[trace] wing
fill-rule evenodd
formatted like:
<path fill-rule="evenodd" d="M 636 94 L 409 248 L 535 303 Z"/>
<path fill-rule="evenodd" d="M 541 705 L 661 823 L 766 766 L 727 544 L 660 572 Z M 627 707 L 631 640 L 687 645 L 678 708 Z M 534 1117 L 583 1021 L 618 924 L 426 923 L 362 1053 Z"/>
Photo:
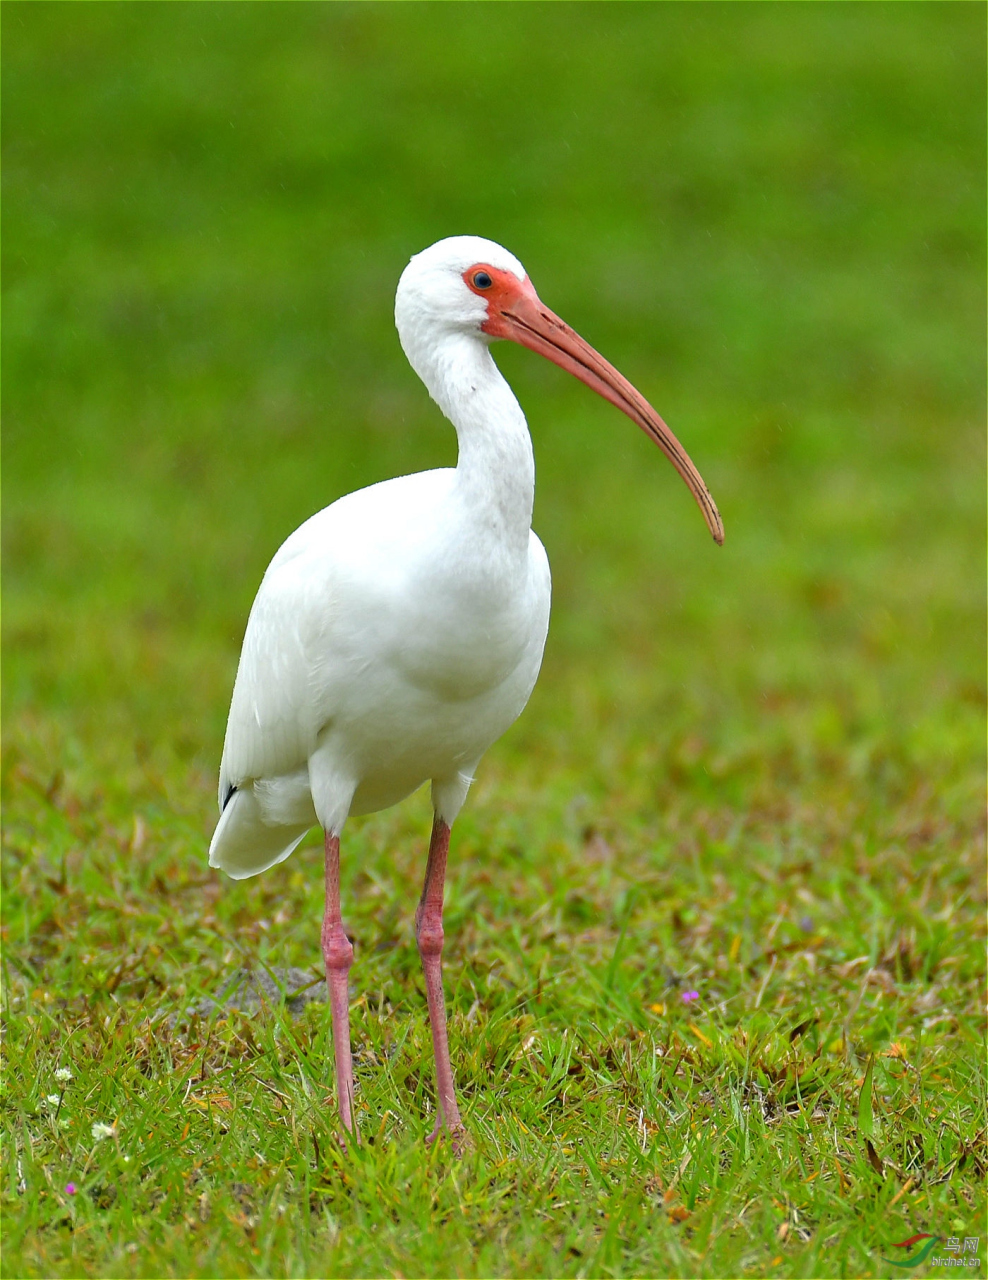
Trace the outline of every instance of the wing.
<path fill-rule="evenodd" d="M 368 665 L 380 617 L 388 612 L 389 570 L 420 539 L 431 514 L 440 508 L 453 472 L 440 470 L 392 479 L 350 494 L 310 518 L 286 540 L 270 564 L 251 609 L 232 698 L 220 774 L 219 800 L 221 812 L 233 789 L 249 779 L 281 777 L 304 766 L 315 749 L 320 732 L 338 710 L 336 704 Z"/>
<path fill-rule="evenodd" d="M 233 789 L 249 779 L 278 777 L 302 767 L 312 752 L 325 715 L 325 701 L 314 686 L 317 675 L 313 655 L 333 609 L 332 558 L 319 555 L 319 516 L 302 526 L 282 547 L 266 572 L 249 617 L 232 698 L 220 772 L 219 799 L 221 811 Z"/>

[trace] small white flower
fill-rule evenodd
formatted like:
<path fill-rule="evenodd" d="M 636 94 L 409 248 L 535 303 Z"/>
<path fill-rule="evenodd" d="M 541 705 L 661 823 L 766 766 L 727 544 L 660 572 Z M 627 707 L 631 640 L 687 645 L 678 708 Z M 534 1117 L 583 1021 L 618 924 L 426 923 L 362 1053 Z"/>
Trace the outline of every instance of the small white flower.
<path fill-rule="evenodd" d="M 115 1126 L 106 1124 L 102 1122 L 94 1122 L 92 1125 L 92 1136 L 97 1141 L 107 1138 L 114 1137 L 116 1132 Z"/>
<path fill-rule="evenodd" d="M 60 1101 L 60 1096 L 57 1094 L 46 1095 L 46 1102 L 51 1106 L 57 1107 Z"/>
<path fill-rule="evenodd" d="M 54 1074 L 57 1081 L 64 1083 L 69 1083 L 74 1077 L 71 1071 L 65 1067 L 59 1067 Z"/>

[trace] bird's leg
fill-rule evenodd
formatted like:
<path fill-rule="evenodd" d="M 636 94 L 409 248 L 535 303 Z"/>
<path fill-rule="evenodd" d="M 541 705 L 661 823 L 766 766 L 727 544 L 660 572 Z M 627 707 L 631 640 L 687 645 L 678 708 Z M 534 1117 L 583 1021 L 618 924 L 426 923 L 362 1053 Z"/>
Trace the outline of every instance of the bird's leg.
<path fill-rule="evenodd" d="M 451 828 L 436 814 L 433 828 L 423 891 L 416 915 L 416 935 L 425 975 L 429 1014 L 435 1058 L 438 1100 L 436 1125 L 428 1141 L 433 1142 L 439 1136 L 444 1122 L 453 1142 L 454 1150 L 459 1151 L 464 1133 L 456 1101 L 449 1053 L 441 965 L 444 936 L 442 920 L 444 883 Z"/>
<path fill-rule="evenodd" d="M 339 867 L 340 847 L 339 836 L 325 832 L 325 877 L 326 901 L 322 935 L 322 944 L 331 1008 L 339 1112 L 344 1128 L 357 1137 L 353 1113 L 353 1083 L 349 1023 L 348 973 L 353 959 L 353 948 L 344 930 L 341 917 Z"/>

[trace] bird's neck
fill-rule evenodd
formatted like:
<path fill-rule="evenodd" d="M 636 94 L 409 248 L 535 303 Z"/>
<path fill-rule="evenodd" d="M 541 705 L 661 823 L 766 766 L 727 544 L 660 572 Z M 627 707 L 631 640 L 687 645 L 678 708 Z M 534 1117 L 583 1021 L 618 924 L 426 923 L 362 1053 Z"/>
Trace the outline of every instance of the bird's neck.
<path fill-rule="evenodd" d="M 489 535 L 527 554 L 534 499 L 535 468 L 532 445 L 525 417 L 511 390 L 497 368 L 486 344 L 469 335 L 452 337 L 437 350 L 427 377 L 420 369 L 430 393 L 457 429 L 459 448 L 455 486 L 468 514 Z"/>

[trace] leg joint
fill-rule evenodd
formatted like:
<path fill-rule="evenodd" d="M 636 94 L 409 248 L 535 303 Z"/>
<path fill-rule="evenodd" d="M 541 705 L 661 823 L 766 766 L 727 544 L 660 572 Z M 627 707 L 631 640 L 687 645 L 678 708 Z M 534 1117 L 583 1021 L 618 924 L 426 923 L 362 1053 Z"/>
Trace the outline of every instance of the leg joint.
<path fill-rule="evenodd" d="M 424 919 L 419 922 L 417 929 L 417 940 L 419 952 L 423 956 L 432 956 L 441 955 L 444 943 L 444 932 L 441 920 Z"/>
<path fill-rule="evenodd" d="M 349 970 L 353 960 L 353 948 L 341 925 L 337 924 L 323 929 L 322 946 L 326 967 L 330 970 Z"/>

